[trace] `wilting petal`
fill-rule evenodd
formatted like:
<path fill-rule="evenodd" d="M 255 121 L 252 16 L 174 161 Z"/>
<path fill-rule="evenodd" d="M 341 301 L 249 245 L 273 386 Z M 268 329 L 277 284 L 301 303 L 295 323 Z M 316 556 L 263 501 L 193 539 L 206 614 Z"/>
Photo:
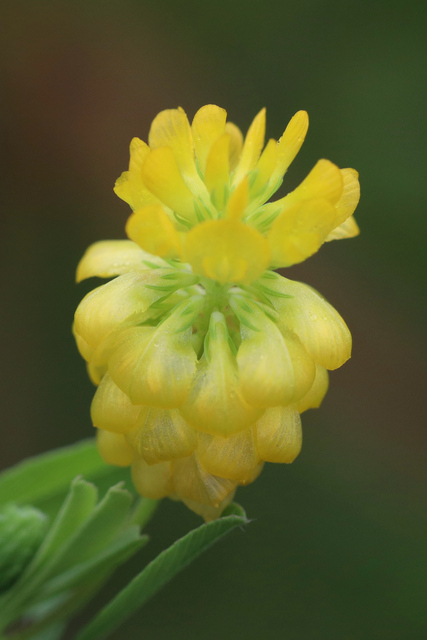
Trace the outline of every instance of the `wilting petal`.
<path fill-rule="evenodd" d="M 237 360 L 242 390 L 245 398 L 252 405 L 265 408 L 277 405 L 285 405 L 295 402 L 305 395 L 313 383 L 315 375 L 315 364 L 295 334 L 288 330 L 281 332 L 275 323 L 248 301 L 247 306 L 252 309 L 252 313 L 248 316 L 254 328 L 241 324 L 242 343 L 238 349 Z"/>
<path fill-rule="evenodd" d="M 325 241 L 334 225 L 336 214 L 334 207 L 326 200 L 307 200 L 298 203 L 282 212 L 275 220 L 267 236 L 271 252 L 271 263 L 276 267 L 285 267 L 301 262 L 315 253 Z"/>
<path fill-rule="evenodd" d="M 132 404 L 130 398 L 119 389 L 107 372 L 102 379 L 93 399 L 91 407 L 91 415 L 93 426 L 104 430 L 122 434 L 130 432 L 135 425 L 141 410 L 141 407 Z"/>
<path fill-rule="evenodd" d="M 217 220 L 207 221 L 195 227 L 186 235 L 185 258 L 192 265 L 194 273 L 212 278 L 223 284 L 228 282 L 241 283 L 249 283 L 261 275 L 268 265 L 269 261 L 269 253 L 268 244 L 261 234 L 251 227 L 239 221 L 221 219 Z"/>
<path fill-rule="evenodd" d="M 218 312 L 211 314 L 210 329 L 206 343 L 205 351 L 206 355 L 200 363 L 188 396 L 181 410 L 184 418 L 199 431 L 226 436 L 241 430 L 254 423 L 259 416 L 261 412 L 250 405 L 244 398 L 241 390 L 235 357 L 230 346 L 224 316 Z"/>
<path fill-rule="evenodd" d="M 289 463 L 293 462 L 300 452 L 302 444 L 302 437 L 301 422 L 299 414 L 294 407 L 275 407 L 266 411 L 262 418 L 256 423 L 256 444 L 260 457 L 267 462 L 284 463 Z"/>
<path fill-rule="evenodd" d="M 196 154 L 201 171 L 205 177 L 205 181 L 209 189 L 206 171 L 207 167 L 207 158 L 211 151 L 213 144 L 224 134 L 225 130 L 226 117 L 227 115 L 225 110 L 214 105 L 205 105 L 198 110 L 193 119 L 191 127 Z M 228 143 L 227 145 L 227 155 L 228 153 Z"/>
<path fill-rule="evenodd" d="M 347 326 L 339 314 L 320 294 L 307 285 L 278 276 L 275 280 L 268 280 L 269 288 L 292 297 L 285 298 L 272 296 L 271 300 L 279 314 L 279 325 L 287 327 L 296 333 L 304 346 L 315 362 L 327 369 L 335 369 L 341 366 L 351 355 L 351 335 Z"/>
<path fill-rule="evenodd" d="M 160 499 L 174 493 L 171 462 L 162 462 L 152 465 L 148 465 L 144 459 L 135 455 L 132 462 L 132 480 L 138 492 L 143 496 L 152 499 Z"/>
<path fill-rule="evenodd" d="M 325 242 L 341 239 L 346 239 L 356 237 L 360 232 L 358 225 L 354 217 L 350 216 L 348 219 L 339 226 L 332 230 L 328 235 Z"/>
<path fill-rule="evenodd" d="M 110 241 L 100 241 L 93 244 L 87 249 L 77 268 L 76 281 L 80 282 L 85 279 L 96 276 L 106 278 L 125 274 L 133 270 L 146 270 L 150 268 L 144 261 L 148 261 L 163 267 L 167 266 L 164 262 L 142 250 L 136 243 L 129 240 L 114 240 Z"/>
<path fill-rule="evenodd" d="M 248 428 L 238 433 L 230 436 L 226 438 L 221 436 L 213 436 L 205 434 L 199 434 L 198 457 L 204 468 L 212 474 L 233 480 L 241 484 L 245 484 L 252 479 L 255 470 L 260 462 L 260 458 L 255 446 L 253 429 Z"/>
<path fill-rule="evenodd" d="M 150 465 L 160 462 L 188 456 L 197 448 L 197 435 L 193 428 L 187 424 L 177 409 L 163 409 L 147 407 L 141 413 L 134 431 L 127 437 L 133 448 Z"/>
<path fill-rule="evenodd" d="M 235 483 L 230 480 L 215 476 L 207 472 L 201 464 L 196 454 L 192 454 L 191 456 L 177 460 L 173 462 L 173 470 L 175 491 L 181 499 L 185 499 L 211 506 L 219 507 L 221 503 L 235 488 Z"/>
<path fill-rule="evenodd" d="M 123 435 L 99 429 L 97 431 L 97 445 L 100 455 L 107 464 L 123 467 L 127 467 L 131 464 L 133 457 L 133 451 L 127 443 Z"/>
<path fill-rule="evenodd" d="M 329 383 L 329 375 L 326 369 L 316 364 L 316 375 L 312 386 L 305 396 L 300 401 L 296 403 L 295 407 L 300 414 L 311 408 L 318 408 L 327 392 Z"/>
<path fill-rule="evenodd" d="M 162 257 L 171 258 L 175 258 L 181 255 L 181 243 L 179 235 L 173 223 L 161 205 L 150 205 L 134 212 L 129 218 L 126 224 L 126 232 L 128 237 L 149 253 Z"/>
<path fill-rule="evenodd" d="M 230 504 L 233 499 L 235 494 L 235 489 L 216 507 L 209 505 L 204 504 L 183 498 L 182 501 L 187 507 L 198 515 L 204 518 L 205 522 L 210 522 L 220 517 L 225 508 Z"/>
<path fill-rule="evenodd" d="M 257 162 L 264 144 L 265 135 L 266 113 L 265 107 L 263 108 L 254 119 L 245 138 L 239 162 L 238 162 L 233 179 L 233 184 L 237 184 L 251 171 L 255 168 Z"/>

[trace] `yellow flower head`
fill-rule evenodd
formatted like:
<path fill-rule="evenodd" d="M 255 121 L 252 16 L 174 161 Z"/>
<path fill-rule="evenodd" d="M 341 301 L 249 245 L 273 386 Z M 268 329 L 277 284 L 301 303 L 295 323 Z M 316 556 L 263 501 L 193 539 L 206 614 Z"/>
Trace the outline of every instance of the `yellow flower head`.
<path fill-rule="evenodd" d="M 98 385 L 91 411 L 101 454 L 108 463 L 131 467 L 136 488 L 148 498 L 177 497 L 207 520 L 217 517 L 235 494 L 236 485 L 251 483 L 259 474 L 264 462 L 293 462 L 301 447 L 301 412 L 320 405 L 328 386 L 327 369 L 339 368 L 351 355 L 351 335 L 339 314 L 313 288 L 287 279 L 272 270 L 303 261 L 316 252 L 325 241 L 356 236 L 359 230 L 352 215 L 360 198 L 357 171 L 339 168 L 328 160 L 320 160 L 296 190 L 273 202 L 268 201 L 281 185 L 285 173 L 303 143 L 308 127 L 308 115 L 302 110 L 292 118 L 279 142 L 270 139 L 264 148 L 265 109 L 256 116 L 245 138 L 234 124 L 226 122 L 226 111 L 208 104 L 197 111 L 191 126 L 182 108 L 160 112 L 151 125 L 147 144 L 137 138 L 131 141 L 129 169 L 116 182 L 115 191 L 133 210 L 125 226 L 129 240 L 100 242 L 90 247 L 78 266 L 77 281 L 93 276 L 116 277 L 87 295 L 76 310 L 74 330 L 78 348 L 88 364 L 89 376 Z"/>

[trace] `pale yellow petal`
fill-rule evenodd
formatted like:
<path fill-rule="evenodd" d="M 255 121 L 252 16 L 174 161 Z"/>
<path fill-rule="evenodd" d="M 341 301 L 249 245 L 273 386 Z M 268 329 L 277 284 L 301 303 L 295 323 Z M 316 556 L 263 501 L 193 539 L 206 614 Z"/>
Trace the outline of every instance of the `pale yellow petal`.
<path fill-rule="evenodd" d="M 128 440 L 138 455 L 142 456 L 148 464 L 152 464 L 188 456 L 197 448 L 197 435 L 193 428 L 187 424 L 177 409 L 163 409 L 148 407 L 141 412 L 137 423 L 132 433 L 128 436 Z"/>
<path fill-rule="evenodd" d="M 327 392 L 329 383 L 329 375 L 326 369 L 316 364 L 316 376 L 312 386 L 305 396 L 294 406 L 300 414 L 308 409 L 313 408 L 318 408 Z"/>
<path fill-rule="evenodd" d="M 238 184 L 248 173 L 254 169 L 259 158 L 262 149 L 264 145 L 266 120 L 266 111 L 264 107 L 254 119 L 249 129 L 244 142 L 242 152 L 233 177 L 233 184 Z"/>
<path fill-rule="evenodd" d="M 210 522 L 220 517 L 225 508 L 230 504 L 234 497 L 236 491 L 233 491 L 225 497 L 221 502 L 218 507 L 216 507 L 209 505 L 204 505 L 204 504 L 183 498 L 182 501 L 187 507 L 198 515 L 204 518 L 205 522 Z"/>
<path fill-rule="evenodd" d="M 134 456 L 132 463 L 132 479 L 136 489 L 143 496 L 152 499 L 160 499 L 168 496 L 174 493 L 171 462 L 163 462 L 149 466 L 142 457 Z"/>
<path fill-rule="evenodd" d="M 301 262 L 315 253 L 325 241 L 333 226 L 336 219 L 336 213 L 332 204 L 326 200 L 306 200 L 295 204 L 291 207 L 284 210 L 274 221 L 267 237 L 271 253 L 271 264 L 275 267 L 286 267 Z"/>
<path fill-rule="evenodd" d="M 215 475 L 233 480 L 241 484 L 245 484 L 252 479 L 253 474 L 260 461 L 259 455 L 255 446 L 253 428 L 248 428 L 238 433 L 230 436 L 226 438 L 221 436 L 213 436 L 205 434 L 199 434 L 198 455 L 200 461 L 206 470 Z"/>
<path fill-rule="evenodd" d="M 326 242 L 334 240 L 345 239 L 356 237 L 360 232 L 358 225 L 354 217 L 351 215 L 348 219 L 339 226 L 332 230 L 328 235 L 326 239 Z"/>
<path fill-rule="evenodd" d="M 288 330 L 281 332 L 275 323 L 266 316 L 261 310 L 257 310 L 254 304 L 248 301 L 246 304 L 252 309 L 252 313 L 247 316 L 254 328 L 250 328 L 243 323 L 241 327 L 242 343 L 239 348 L 237 358 L 240 379 L 243 393 L 247 401 L 252 405 L 265 408 L 277 405 L 285 405 L 295 402 L 305 395 L 313 383 L 315 375 L 315 364 L 294 333 Z"/>
<path fill-rule="evenodd" d="M 279 326 L 286 326 L 296 333 L 308 352 L 317 363 L 327 369 L 335 369 L 339 367 L 350 357 L 352 344 L 351 335 L 347 326 L 338 312 L 317 292 L 307 285 L 278 276 L 275 280 L 268 280 L 268 287 L 291 297 L 287 298 L 279 297 L 272 297 L 271 300 L 279 314 Z"/>
<path fill-rule="evenodd" d="M 230 480 L 215 476 L 206 471 L 198 459 L 197 454 L 192 454 L 191 456 L 177 460 L 173 462 L 173 470 L 175 491 L 181 499 L 191 500 L 195 502 L 216 507 L 219 507 L 222 501 L 231 493 L 235 490 L 235 483 Z"/>
<path fill-rule="evenodd" d="M 261 234 L 251 227 L 239 221 L 222 220 L 205 221 L 191 230 L 186 236 L 185 253 L 185 260 L 190 263 L 195 273 L 216 280 L 222 284 L 229 282 L 249 284 L 253 280 L 260 276 L 267 267 L 270 259 L 268 244 Z"/>
<path fill-rule="evenodd" d="M 126 232 L 129 238 L 146 251 L 157 256 L 168 258 L 174 258 L 181 255 L 181 244 L 180 237 L 174 225 L 166 213 L 161 205 L 150 205 L 134 212 L 129 218 L 126 224 Z"/>
<path fill-rule="evenodd" d="M 218 106 L 212 105 L 205 105 L 198 110 L 193 119 L 191 127 L 192 133 L 197 159 L 201 170 L 205 177 L 205 181 L 209 189 L 207 174 L 207 158 L 211 153 L 212 147 L 219 138 L 224 135 L 226 119 L 226 111 Z M 228 165 L 228 143 L 227 145 L 227 167 Z"/>
<path fill-rule="evenodd" d="M 101 365 L 101 366 L 93 364 L 92 362 L 87 362 L 87 369 L 88 375 L 92 383 L 97 387 L 100 383 L 107 370 L 107 365 Z"/>
<path fill-rule="evenodd" d="M 241 430 L 254 423 L 260 415 L 262 411 L 251 406 L 244 398 L 241 390 L 236 361 L 228 341 L 228 335 L 224 316 L 218 312 L 214 312 L 211 317 L 205 357 L 199 363 L 197 372 L 185 403 L 181 408 L 181 413 L 187 421 L 199 431 L 226 436 Z"/>
<path fill-rule="evenodd" d="M 164 262 L 142 250 L 138 245 L 129 240 L 114 240 L 110 241 L 100 241 L 93 244 L 88 248 L 77 266 L 76 281 L 80 282 L 85 279 L 96 276 L 108 278 L 114 276 L 121 275 L 133 270 L 145 270 L 151 268 L 143 261 L 148 261 L 159 266 L 166 266 Z"/>
<path fill-rule="evenodd" d="M 229 158 L 230 170 L 233 171 L 237 165 L 239 161 L 241 154 L 243 146 L 243 135 L 239 128 L 235 124 L 231 122 L 227 122 L 225 126 L 225 131 L 230 137 Z"/>
<path fill-rule="evenodd" d="M 306 111 L 301 110 L 294 115 L 287 126 L 283 135 L 280 139 L 277 146 L 277 163 L 274 172 L 274 179 L 277 180 L 282 177 L 298 153 L 304 141 L 308 129 L 309 123 L 308 115 Z"/>
<path fill-rule="evenodd" d="M 258 422 L 256 426 L 256 444 L 260 457 L 267 462 L 282 463 L 292 463 L 300 452 L 302 444 L 302 435 L 301 422 L 299 414 L 294 407 L 282 407 L 278 406 L 267 410 L 264 415 Z"/>
<path fill-rule="evenodd" d="M 360 186 L 358 177 L 359 175 L 356 170 L 350 168 L 341 169 L 341 173 L 343 180 L 343 190 L 340 198 L 336 204 L 337 218 L 337 225 L 341 225 L 346 220 L 353 214 L 360 200 Z"/>
<path fill-rule="evenodd" d="M 107 372 L 102 379 L 93 399 L 91 406 L 91 415 L 93 426 L 104 430 L 122 434 L 130 432 L 137 422 L 141 407 L 132 404 L 130 398 L 119 389 Z"/>
<path fill-rule="evenodd" d="M 107 464 L 123 467 L 128 467 L 132 462 L 133 454 L 132 450 L 126 441 L 123 435 L 99 429 L 97 431 L 97 445 L 100 455 Z"/>

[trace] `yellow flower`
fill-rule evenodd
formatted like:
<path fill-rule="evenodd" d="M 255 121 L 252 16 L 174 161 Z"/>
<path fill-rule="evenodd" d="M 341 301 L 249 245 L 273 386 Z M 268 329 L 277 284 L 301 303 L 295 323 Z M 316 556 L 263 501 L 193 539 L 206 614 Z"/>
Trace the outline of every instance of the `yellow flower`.
<path fill-rule="evenodd" d="M 74 332 L 80 353 L 87 362 L 90 378 L 98 386 L 91 408 L 92 422 L 98 430 L 98 448 L 107 463 L 131 467 L 135 486 L 141 494 L 151 498 L 176 497 L 207 520 L 217 518 L 234 495 L 237 486 L 250 483 L 259 475 L 264 462 L 292 462 L 301 450 L 301 412 L 319 406 L 328 388 L 328 370 L 340 367 L 351 355 L 351 335 L 344 321 L 328 302 L 312 288 L 279 275 L 274 269 L 299 263 L 315 253 L 325 241 L 353 237 L 360 232 L 352 215 L 359 201 L 358 173 L 352 169 L 340 169 L 328 160 L 320 160 L 297 188 L 279 200 L 268 202 L 282 183 L 283 176 L 302 145 L 308 128 L 308 115 L 302 110 L 291 119 L 280 141 L 269 140 L 264 149 L 265 109 L 256 116 L 245 138 L 234 124 L 226 122 L 226 111 L 209 104 L 198 111 L 190 124 L 182 108 L 160 112 L 152 123 L 147 144 L 137 138 L 131 141 L 129 169 L 116 182 L 115 191 L 133 210 L 125 226 L 129 240 L 97 242 L 89 248 L 78 266 L 77 281 L 94 276 L 114 278 L 87 295 L 76 310 Z"/>

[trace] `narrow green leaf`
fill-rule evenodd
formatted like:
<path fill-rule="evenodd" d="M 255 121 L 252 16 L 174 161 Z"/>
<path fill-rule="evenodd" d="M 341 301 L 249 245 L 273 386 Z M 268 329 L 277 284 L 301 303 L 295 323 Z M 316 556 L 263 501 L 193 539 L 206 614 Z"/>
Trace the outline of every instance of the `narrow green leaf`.
<path fill-rule="evenodd" d="M 83 475 L 87 477 L 91 477 L 109 469 L 108 465 L 103 462 L 96 448 L 95 440 L 85 440 L 76 444 L 30 458 L 0 474 L 0 503 L 10 502 L 27 503 L 34 503 L 40 500 L 67 490 L 72 480 L 78 475 Z"/>
<path fill-rule="evenodd" d="M 165 584 L 220 538 L 237 526 L 245 525 L 248 521 L 241 507 L 236 506 L 228 511 L 229 515 L 204 525 L 190 532 L 164 551 L 139 574 L 108 604 L 100 612 L 77 636 L 76 640 L 99 640 L 108 636 L 126 620 Z"/>

